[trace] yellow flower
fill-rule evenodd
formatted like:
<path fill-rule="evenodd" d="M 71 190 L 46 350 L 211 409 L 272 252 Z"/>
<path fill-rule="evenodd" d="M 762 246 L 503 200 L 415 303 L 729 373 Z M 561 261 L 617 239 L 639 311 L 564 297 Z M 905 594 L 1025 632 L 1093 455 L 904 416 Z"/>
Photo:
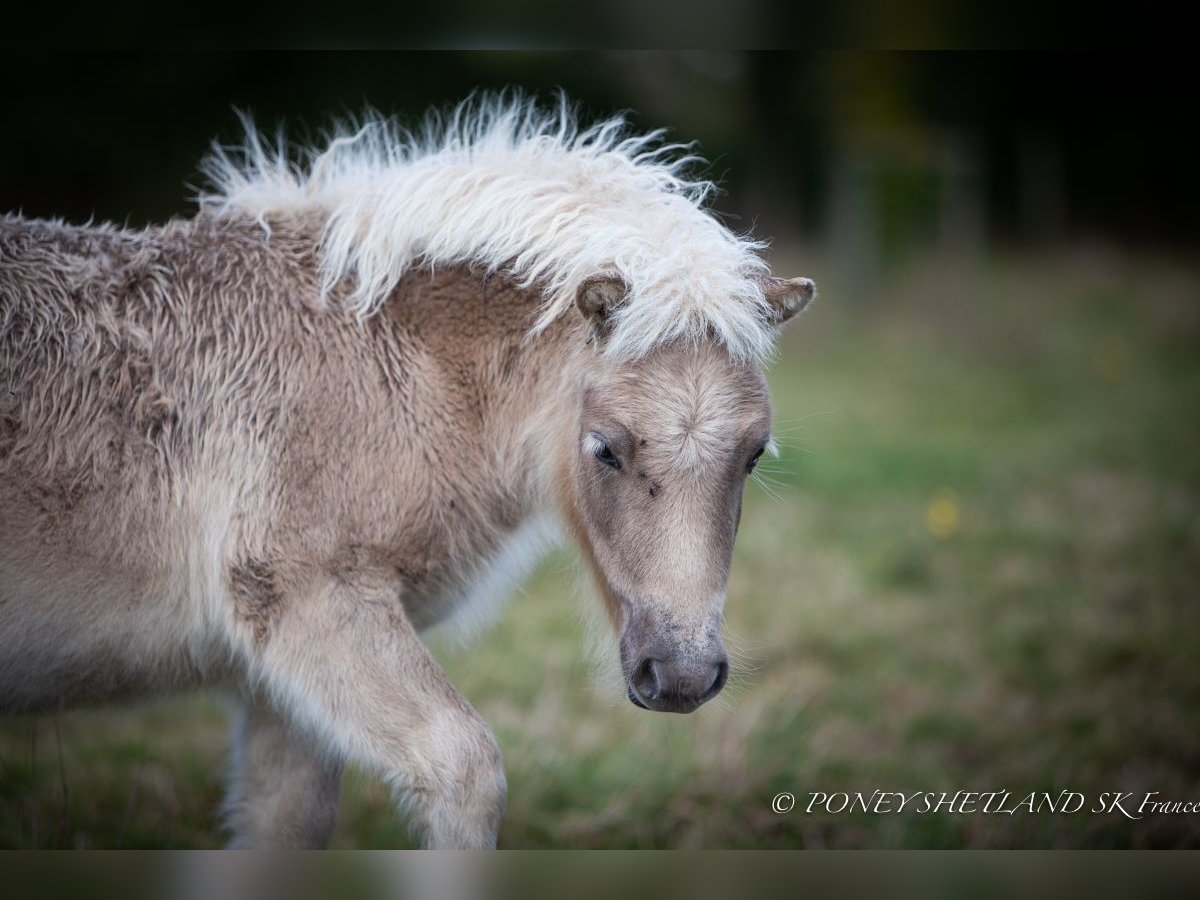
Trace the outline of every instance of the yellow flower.
<path fill-rule="evenodd" d="M 960 521 L 960 510 L 957 494 L 949 489 L 942 488 L 935 492 L 927 507 L 925 516 L 927 528 L 931 535 L 940 540 L 948 539 L 957 531 Z"/>

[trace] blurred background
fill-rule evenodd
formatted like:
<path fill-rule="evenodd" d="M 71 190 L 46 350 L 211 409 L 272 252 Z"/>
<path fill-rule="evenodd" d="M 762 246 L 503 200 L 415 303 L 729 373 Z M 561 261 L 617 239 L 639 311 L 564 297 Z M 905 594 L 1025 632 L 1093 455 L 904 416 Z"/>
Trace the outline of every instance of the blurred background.
<path fill-rule="evenodd" d="M 501 625 L 465 649 L 434 641 L 454 681 L 497 731 L 509 771 L 510 806 L 501 841 L 505 847 L 1168 847 L 1200 845 L 1200 815 L 1031 815 L 775 815 L 769 804 L 777 792 L 994 790 L 1159 793 L 1158 800 L 1200 801 L 1200 247 L 1200 168 L 1186 131 L 1194 101 L 1192 64 L 1183 56 L 1109 54 L 456 52 L 181 52 L 151 55 L 6 53 L 0 63 L 6 98 L 0 105 L 0 211 L 141 225 L 191 213 L 197 162 L 212 140 L 237 141 L 236 107 L 297 140 L 317 140 L 332 118 L 374 107 L 409 123 L 477 88 L 565 89 L 589 117 L 626 109 L 633 124 L 697 142 L 723 192 L 714 204 L 732 227 L 770 238 L 775 273 L 815 277 L 821 299 L 788 330 L 770 374 L 782 454 L 748 490 L 726 610 L 740 669 L 720 700 L 687 717 L 649 715 L 594 687 L 580 607 L 591 603 L 570 553 L 555 555 L 511 604 Z M 227 719 L 218 699 L 204 696 L 0 722 L 0 847 L 198 847 L 218 845 Z M 336 846 L 406 846 L 406 829 L 371 773 L 351 773 Z"/>

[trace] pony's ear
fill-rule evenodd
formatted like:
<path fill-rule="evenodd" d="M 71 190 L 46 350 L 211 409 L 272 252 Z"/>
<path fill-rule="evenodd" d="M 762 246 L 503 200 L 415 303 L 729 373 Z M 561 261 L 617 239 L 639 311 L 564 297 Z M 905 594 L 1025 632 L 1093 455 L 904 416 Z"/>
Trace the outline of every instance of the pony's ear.
<path fill-rule="evenodd" d="M 613 310 L 624 300 L 628 293 L 628 285 L 617 275 L 599 275 L 590 277 L 580 284 L 576 297 L 576 304 L 584 316 L 592 320 L 598 328 L 602 328 Z"/>
<path fill-rule="evenodd" d="M 763 277 L 760 282 L 765 297 L 769 305 L 773 323 L 778 325 L 784 323 L 801 311 L 812 301 L 816 294 L 815 284 L 811 279 L 800 277 L 789 279 L 770 277 Z"/>

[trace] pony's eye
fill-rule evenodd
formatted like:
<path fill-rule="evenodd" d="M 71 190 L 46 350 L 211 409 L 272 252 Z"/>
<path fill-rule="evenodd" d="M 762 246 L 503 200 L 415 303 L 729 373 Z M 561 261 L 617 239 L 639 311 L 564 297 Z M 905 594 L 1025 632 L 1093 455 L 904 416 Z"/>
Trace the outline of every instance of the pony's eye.
<path fill-rule="evenodd" d="M 582 445 L 583 454 L 591 455 L 600 462 L 614 469 L 621 469 L 620 461 L 613 452 L 607 438 L 599 432 L 591 431 L 584 438 Z"/>
<path fill-rule="evenodd" d="M 608 443 L 602 443 L 600 447 L 595 450 L 594 455 L 597 460 L 610 467 L 616 469 L 620 469 L 620 462 L 613 453 Z"/>
<path fill-rule="evenodd" d="M 753 455 L 750 459 L 747 466 L 747 472 L 752 472 L 764 453 L 765 447 L 760 447 Z"/>

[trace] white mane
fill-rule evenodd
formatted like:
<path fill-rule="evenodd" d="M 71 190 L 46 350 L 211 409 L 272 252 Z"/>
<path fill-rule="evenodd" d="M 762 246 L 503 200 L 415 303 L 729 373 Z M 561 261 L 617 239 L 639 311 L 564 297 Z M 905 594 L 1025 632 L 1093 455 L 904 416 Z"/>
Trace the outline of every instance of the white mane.
<path fill-rule="evenodd" d="M 510 270 L 523 285 L 544 284 L 546 303 L 533 331 L 537 332 L 573 309 L 578 285 L 601 272 L 620 275 L 629 287 L 628 297 L 614 315 L 607 351 L 637 357 L 672 339 L 697 339 L 711 331 L 739 357 L 761 359 L 769 354 L 774 339 L 758 278 L 768 270 L 758 253 L 765 245 L 729 231 L 704 206 L 713 184 L 688 177 L 687 170 L 699 160 L 686 145 L 662 143 L 662 131 L 633 135 L 620 115 L 582 129 L 564 99 L 553 112 L 540 111 L 531 101 L 495 97 L 465 101 L 447 116 L 431 115 L 417 135 L 373 114 L 359 127 L 338 130 L 323 150 L 305 150 L 297 163 L 281 139 L 269 148 L 247 118 L 245 144 L 232 150 L 216 146 L 202 166 L 212 188 L 198 197 L 202 206 L 264 218 L 269 213 L 317 209 L 328 214 L 322 238 L 323 292 L 345 280 L 352 288 L 346 306 L 361 319 L 373 313 L 410 268 L 465 263 Z"/>

